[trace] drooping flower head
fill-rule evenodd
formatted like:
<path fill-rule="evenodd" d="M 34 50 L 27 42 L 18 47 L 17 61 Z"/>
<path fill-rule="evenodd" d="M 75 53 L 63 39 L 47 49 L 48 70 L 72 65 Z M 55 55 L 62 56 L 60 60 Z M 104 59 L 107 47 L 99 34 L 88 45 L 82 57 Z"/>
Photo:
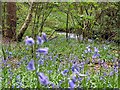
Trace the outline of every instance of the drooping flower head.
<path fill-rule="evenodd" d="M 45 33 L 42 33 L 42 37 L 41 35 L 42 40 L 47 41 L 47 37 Z"/>
<path fill-rule="evenodd" d="M 31 71 L 35 70 L 34 61 L 35 60 L 32 60 L 28 63 L 27 68 L 27 69 Z"/>
<path fill-rule="evenodd" d="M 46 54 L 48 53 L 48 48 L 40 48 L 36 51 L 38 52 L 45 55 Z"/>
<path fill-rule="evenodd" d="M 2 59 L 2 63 L 5 65 L 3 66 L 7 65 L 7 60 L 9 59 L 3 60 L 5 59 Z"/>
<path fill-rule="evenodd" d="M 43 41 L 44 42 L 40 36 L 37 36 L 37 44 L 41 45 L 42 43 L 43 45 Z"/>
<path fill-rule="evenodd" d="M 76 76 L 74 75 L 73 74 L 72 79 L 72 80 L 74 84 L 77 80 Z"/>
<path fill-rule="evenodd" d="M 71 80 L 69 80 L 69 86 L 70 88 L 74 88 L 75 87 L 75 83 Z"/>
<path fill-rule="evenodd" d="M 94 47 L 94 52 L 96 53 L 100 52 L 98 50 L 98 48 Z"/>
<path fill-rule="evenodd" d="M 43 65 L 44 64 L 44 60 L 39 60 L 38 63 L 39 65 Z"/>
<path fill-rule="evenodd" d="M 41 84 L 44 85 L 48 85 L 49 83 L 48 77 L 44 75 L 44 74 L 40 72 L 39 74 L 38 72 L 38 77 Z"/>
<path fill-rule="evenodd" d="M 113 76 L 114 75 L 114 71 L 111 71 L 109 74 L 109 76 Z"/>
<path fill-rule="evenodd" d="M 25 44 L 30 46 L 34 44 L 34 42 L 33 38 L 30 37 L 30 39 L 27 35 L 25 39 Z"/>
<path fill-rule="evenodd" d="M 72 72 L 75 72 L 75 70 L 79 71 L 78 65 L 77 64 L 73 64 L 71 68 Z"/>
<path fill-rule="evenodd" d="M 68 69 L 64 69 L 66 70 L 62 71 L 62 75 L 67 75 L 68 71 L 69 73 Z"/>
<path fill-rule="evenodd" d="M 101 56 L 100 55 L 98 52 L 99 52 L 98 48 L 94 47 L 94 53 L 92 57 L 93 59 Z"/>
<path fill-rule="evenodd" d="M 91 57 L 94 58 L 100 57 L 100 54 L 98 53 L 93 53 L 95 54 Z"/>

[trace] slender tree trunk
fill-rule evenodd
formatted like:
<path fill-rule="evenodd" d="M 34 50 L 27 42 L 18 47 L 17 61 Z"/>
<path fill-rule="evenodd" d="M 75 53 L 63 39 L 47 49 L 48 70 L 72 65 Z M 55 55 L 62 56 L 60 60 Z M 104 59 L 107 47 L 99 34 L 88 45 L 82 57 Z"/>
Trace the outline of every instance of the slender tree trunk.
<path fill-rule="evenodd" d="M 11 39 L 15 39 L 16 37 L 16 2 L 7 2 L 7 26 L 6 35 L 5 36 Z"/>
<path fill-rule="evenodd" d="M 69 34 L 68 28 L 68 24 L 69 12 L 69 6 L 68 8 L 66 21 L 66 39 L 68 42 L 68 32 Z"/>
<path fill-rule="evenodd" d="M 44 12 L 43 13 L 42 20 L 40 29 L 39 30 L 40 33 L 44 32 L 43 31 L 44 24 L 47 19 L 52 11 L 53 10 L 53 6 L 48 13 L 46 16 Z"/>
<path fill-rule="evenodd" d="M 1 16 L 2 12 L 1 14 L 2 10 L 2 2 L 0 0 L 0 31 L 2 34 L 2 21 L 1 23 L 2 19 L 2 14 Z"/>
<path fill-rule="evenodd" d="M 33 3 L 34 4 L 33 2 L 32 2 L 29 9 L 28 14 L 23 25 L 20 30 L 19 35 L 18 33 L 17 40 L 20 41 L 21 41 L 22 38 L 24 34 L 28 27 L 28 26 L 32 19 L 32 14 L 34 7 Z"/>
<path fill-rule="evenodd" d="M 3 14 L 4 15 L 0 14 L 2 18 L 1 19 L 0 21 L 2 21 L 2 37 L 4 37 L 4 33 L 5 25 L 5 19 L 6 21 L 5 16 L 5 12 L 6 14 L 5 9 L 6 8 L 5 1 L 3 4 L 2 11 L 1 11 Z"/>
<path fill-rule="evenodd" d="M 2 21 L 1 23 L 2 19 L 2 12 L 1 14 L 2 10 L 2 2 L 0 0 L 0 45 L 2 41 Z"/>

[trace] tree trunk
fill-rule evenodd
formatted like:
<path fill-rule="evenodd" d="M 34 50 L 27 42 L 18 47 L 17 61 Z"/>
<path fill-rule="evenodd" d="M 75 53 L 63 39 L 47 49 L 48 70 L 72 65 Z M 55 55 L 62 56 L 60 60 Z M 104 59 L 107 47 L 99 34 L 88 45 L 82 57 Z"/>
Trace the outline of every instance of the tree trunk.
<path fill-rule="evenodd" d="M 66 20 L 66 41 L 68 41 L 68 36 L 69 30 L 68 29 L 68 25 L 69 21 L 68 23 L 69 17 L 69 8 L 68 6 L 68 10 L 66 14 L 67 15 Z"/>
<path fill-rule="evenodd" d="M 7 37 L 11 39 L 15 39 L 16 37 L 16 2 L 7 2 L 7 30 L 5 32 L 5 37 Z"/>
<path fill-rule="evenodd" d="M 2 19 L 2 12 L 1 14 L 2 10 L 2 2 L 0 0 L 0 33 L 1 31 L 0 35 L 2 32 L 2 21 L 1 23 Z"/>
<path fill-rule="evenodd" d="M 32 19 L 33 5 L 34 7 L 33 3 L 34 2 L 32 2 L 29 9 L 28 14 L 24 23 L 20 30 L 19 35 L 18 33 L 17 40 L 20 41 L 21 41 L 22 38 L 24 34 L 28 27 L 28 26 Z"/>
<path fill-rule="evenodd" d="M 4 1 L 1 12 L 3 13 L 3 16 L 0 12 L 1 18 L 0 22 L 1 20 L 2 22 L 1 21 L 2 27 L 2 37 L 4 37 L 5 24 L 5 19 L 6 21 L 5 16 L 6 11 L 5 13 L 6 7 L 6 5 Z M 0 4 L 0 6 L 1 6 L 1 5 Z"/>
<path fill-rule="evenodd" d="M 2 10 L 2 2 L 0 0 L 0 45 L 2 41 L 2 21 L 1 23 L 2 19 L 2 12 L 1 14 Z"/>

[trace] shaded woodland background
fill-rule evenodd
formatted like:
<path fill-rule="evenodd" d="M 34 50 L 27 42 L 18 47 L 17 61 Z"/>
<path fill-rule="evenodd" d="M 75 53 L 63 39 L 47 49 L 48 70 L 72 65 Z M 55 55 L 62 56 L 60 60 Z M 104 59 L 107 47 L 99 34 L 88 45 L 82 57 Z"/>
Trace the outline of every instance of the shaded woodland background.
<path fill-rule="evenodd" d="M 40 2 L 34 3 L 36 2 L 31 3 L 23 2 L 25 3 L 15 2 L 2 2 L 2 34 L 3 38 L 7 38 L 7 40 L 21 41 L 25 34 L 26 35 L 31 36 L 34 38 L 38 35 L 39 35 L 43 32 L 47 33 L 49 37 L 50 38 L 54 38 L 55 34 L 57 31 L 66 33 L 66 39 L 68 42 L 69 38 L 69 33 L 73 33 L 77 35 L 78 40 L 79 42 L 81 34 L 83 38 L 83 40 L 91 39 L 101 41 L 105 41 L 105 40 L 114 42 L 118 43 L 120 42 L 119 38 L 120 28 L 120 16 L 119 18 L 120 12 L 120 2 L 87 2 L 73 3 L 69 2 L 63 3 L 56 3 L 52 2 L 50 3 Z"/>

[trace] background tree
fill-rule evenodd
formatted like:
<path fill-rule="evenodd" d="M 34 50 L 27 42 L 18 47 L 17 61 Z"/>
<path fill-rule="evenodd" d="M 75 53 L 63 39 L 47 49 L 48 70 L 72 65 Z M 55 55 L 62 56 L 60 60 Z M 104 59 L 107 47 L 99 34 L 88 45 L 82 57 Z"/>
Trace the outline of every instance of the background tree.
<path fill-rule="evenodd" d="M 2 19 L 2 15 L 1 14 L 2 10 L 1 7 L 2 9 L 2 4 L 0 0 L 0 35 L 2 32 L 2 21 L 1 23 Z"/>
<path fill-rule="evenodd" d="M 7 19 L 6 17 L 7 21 L 7 29 L 5 33 L 6 33 L 5 36 L 6 37 L 13 39 L 16 39 L 16 2 L 7 2 Z"/>
<path fill-rule="evenodd" d="M 33 3 L 17 3 L 19 2 L 16 3 L 17 7 L 17 22 L 15 13 L 16 11 L 14 5 L 15 7 L 15 4 L 11 5 L 13 4 L 3 3 L 2 6 L 3 6 L 2 11 L 3 11 L 2 16 L 3 16 L 2 19 L 3 24 L 2 27 L 4 29 L 5 33 L 4 35 L 11 38 L 17 34 L 17 40 L 22 40 L 22 38 L 24 35 L 33 36 L 32 34 L 40 35 L 43 31 L 47 33 L 47 35 L 50 35 L 52 32 L 57 31 L 62 31 L 66 33 L 66 37 L 69 37 L 70 34 L 68 33 L 73 33 L 77 35 L 78 37 L 78 41 L 81 37 L 81 40 L 95 39 L 97 38 L 100 40 L 100 38 L 102 38 L 101 40 L 114 40 L 117 38 L 113 39 L 113 38 L 117 30 L 118 27 L 119 29 L 119 24 L 118 20 L 120 20 L 117 18 L 119 13 L 118 14 L 119 9 L 118 8 L 119 4 L 115 3 L 110 3 L 106 2 L 106 3 L 97 2 L 91 3 L 92 2 L 73 3 L 69 2 L 63 3 L 55 3 L 53 2 L 49 3 L 43 2 L 35 3 L 33 6 Z M 16 21 L 17 23 L 17 30 L 15 33 L 16 25 Z M 11 16 L 10 17 L 10 12 L 13 15 Z M 53 36 L 56 36 L 55 32 Z M 25 30 L 29 29 L 28 30 L 28 31 Z M 108 36 L 106 35 L 109 34 Z M 7 5 L 7 9 L 6 7 Z"/>
<path fill-rule="evenodd" d="M 24 34 L 28 27 L 28 26 L 32 19 L 32 13 L 34 8 L 33 3 L 34 5 L 33 1 L 30 5 L 30 6 L 27 17 L 26 18 L 24 23 L 21 28 L 17 37 L 17 39 L 19 42 L 22 38 Z"/>

